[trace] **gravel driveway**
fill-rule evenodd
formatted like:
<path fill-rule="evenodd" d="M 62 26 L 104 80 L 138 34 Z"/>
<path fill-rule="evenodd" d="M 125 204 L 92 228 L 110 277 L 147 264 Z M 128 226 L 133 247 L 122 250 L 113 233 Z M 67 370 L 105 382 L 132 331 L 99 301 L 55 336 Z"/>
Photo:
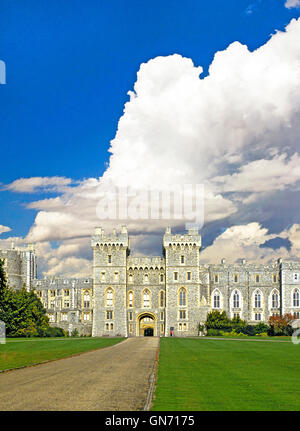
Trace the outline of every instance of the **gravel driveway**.
<path fill-rule="evenodd" d="M 157 349 L 159 345 L 159 338 L 153 337 L 143 337 L 139 338 L 130 338 L 118 344 L 91 352 L 84 353 L 74 357 L 59 360 L 22 369 L 6 372 L 0 374 L 0 410 L 86 410 L 119 411 L 130 410 L 135 411 L 143 409 L 146 399 L 149 386 L 149 379 L 154 366 Z"/>

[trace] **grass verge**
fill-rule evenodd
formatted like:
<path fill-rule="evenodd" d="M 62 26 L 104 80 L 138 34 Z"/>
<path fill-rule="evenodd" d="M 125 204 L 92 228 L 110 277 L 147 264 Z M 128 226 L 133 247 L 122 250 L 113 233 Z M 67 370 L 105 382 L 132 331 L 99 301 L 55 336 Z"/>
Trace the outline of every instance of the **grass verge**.
<path fill-rule="evenodd" d="M 76 354 L 113 345 L 123 340 L 123 338 L 34 338 L 20 339 L 7 339 L 5 344 L 0 344 L 0 371 L 36 364 L 46 361 L 64 358 Z"/>
<path fill-rule="evenodd" d="M 300 410 L 300 346 L 289 343 L 236 342 L 231 340 L 193 339 L 166 338 L 161 340 L 158 375 L 153 406 L 152 410 L 159 411 L 224 411 L 228 410 L 241 411 L 257 410 L 261 411 L 292 410 Z"/>

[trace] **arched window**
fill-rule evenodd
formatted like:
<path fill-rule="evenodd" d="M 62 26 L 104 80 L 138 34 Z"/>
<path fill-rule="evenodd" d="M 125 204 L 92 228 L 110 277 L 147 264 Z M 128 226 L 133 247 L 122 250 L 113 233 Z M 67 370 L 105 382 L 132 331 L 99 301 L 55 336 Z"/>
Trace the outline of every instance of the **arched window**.
<path fill-rule="evenodd" d="M 218 290 L 213 293 L 213 308 L 215 309 L 219 309 L 220 307 L 220 293 Z"/>
<path fill-rule="evenodd" d="M 293 307 L 299 307 L 299 290 L 297 289 L 295 289 L 293 293 Z"/>
<path fill-rule="evenodd" d="M 186 295 L 186 290 L 185 288 L 181 288 L 179 291 L 179 305 L 182 306 L 186 306 L 186 299 L 187 293 Z"/>
<path fill-rule="evenodd" d="M 147 289 L 146 289 L 143 294 L 143 307 L 149 307 L 150 305 L 150 291 Z"/>
<path fill-rule="evenodd" d="M 254 307 L 257 308 L 261 308 L 261 303 L 262 303 L 261 299 L 261 295 L 260 291 L 256 291 L 254 295 Z"/>
<path fill-rule="evenodd" d="M 279 296 L 277 291 L 274 291 L 272 294 L 272 308 L 279 308 Z"/>
<path fill-rule="evenodd" d="M 233 298 L 233 308 L 239 308 L 240 306 L 240 296 L 238 291 L 236 291 L 238 290 L 234 291 Z"/>
<path fill-rule="evenodd" d="M 132 308 L 133 307 L 133 303 L 134 295 L 132 291 L 131 290 L 128 294 L 128 307 Z"/>
<path fill-rule="evenodd" d="M 113 304 L 113 292 L 111 288 L 109 288 L 106 293 L 106 305 L 108 306 L 112 306 Z"/>
<path fill-rule="evenodd" d="M 84 308 L 89 308 L 90 306 L 90 296 L 88 291 L 85 291 L 84 294 Z"/>
<path fill-rule="evenodd" d="M 162 291 L 160 291 L 159 301 L 160 307 L 164 307 L 164 292 Z"/>

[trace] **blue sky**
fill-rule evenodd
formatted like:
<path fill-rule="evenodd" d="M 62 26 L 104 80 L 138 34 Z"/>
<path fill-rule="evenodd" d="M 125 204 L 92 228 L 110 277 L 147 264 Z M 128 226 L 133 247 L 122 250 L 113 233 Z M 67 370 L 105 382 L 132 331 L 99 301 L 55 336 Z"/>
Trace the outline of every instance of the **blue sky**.
<path fill-rule="evenodd" d="M 6 64 L 6 85 L 0 85 L 0 136 L 2 159 L 0 180 L 3 187 L 21 178 L 42 177 L 64 177 L 72 179 L 69 188 L 76 187 L 85 179 L 101 177 L 107 168 L 110 155 L 108 148 L 117 131 L 119 119 L 123 115 L 124 105 L 129 99 L 127 92 L 133 89 L 141 64 L 160 56 L 166 57 L 175 54 L 191 59 L 195 66 L 202 66 L 204 70 L 202 78 L 206 75 L 216 52 L 225 50 L 234 40 L 246 45 L 251 52 L 264 45 L 277 30 L 284 31 L 291 19 L 300 17 L 300 9 L 296 7 L 286 8 L 284 0 L 229 1 L 217 0 L 210 2 L 173 0 L 144 2 L 138 1 L 98 1 L 94 0 L 65 2 L 57 1 L 15 1 L 3 0 L 1 4 L 0 57 Z M 64 191 L 56 189 L 49 190 L 42 187 L 32 193 L 21 193 L 14 190 L 2 190 L 0 197 L 0 225 L 11 227 L 11 231 L 1 233 L 1 238 L 26 237 L 40 209 L 26 207 L 30 203 L 61 195 Z M 263 223 L 264 218 L 243 220 L 243 215 L 240 220 L 224 218 L 218 225 L 208 223 L 205 234 L 211 243 L 221 231 L 234 224 L 255 222 Z M 295 208 L 292 219 L 279 224 L 279 230 L 287 229 L 298 222 Z M 270 233 L 278 223 L 272 214 L 266 222 Z M 51 236 L 42 240 L 55 245 L 55 241 L 63 241 L 64 237 L 56 238 Z M 88 258 L 85 252 L 76 258 Z"/>

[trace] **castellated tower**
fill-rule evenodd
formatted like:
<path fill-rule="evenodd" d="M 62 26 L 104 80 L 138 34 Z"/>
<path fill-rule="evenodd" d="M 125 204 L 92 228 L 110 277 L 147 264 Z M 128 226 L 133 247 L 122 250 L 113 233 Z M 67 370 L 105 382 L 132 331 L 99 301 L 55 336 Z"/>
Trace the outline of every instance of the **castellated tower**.
<path fill-rule="evenodd" d="M 99 227 L 95 229 L 95 233 L 92 237 L 91 243 L 94 255 L 94 279 L 93 302 L 94 313 L 93 314 L 93 336 L 127 336 L 126 313 L 126 269 L 127 255 L 129 252 L 129 242 L 127 228 L 123 226 L 120 234 L 114 229 L 112 234 L 106 235 L 103 229 Z"/>
<path fill-rule="evenodd" d="M 173 235 L 170 228 L 167 228 L 163 239 L 163 246 L 166 264 L 166 329 L 165 336 L 169 336 L 172 334 L 178 336 L 195 336 L 198 332 L 198 325 L 200 322 L 200 305 L 206 305 L 201 304 L 199 270 L 199 255 L 201 244 L 201 237 L 198 233 L 198 229 L 189 229 L 187 234 L 181 235 Z"/>
<path fill-rule="evenodd" d="M 14 289 L 19 290 L 25 287 L 29 291 L 32 285 L 32 281 L 36 278 L 36 257 L 34 248 L 33 244 L 29 244 L 27 248 L 15 248 L 14 243 L 12 243 L 10 249 L 4 250 L 0 250 L 0 259 L 4 259 L 4 268 L 7 278 L 9 286 Z"/>

